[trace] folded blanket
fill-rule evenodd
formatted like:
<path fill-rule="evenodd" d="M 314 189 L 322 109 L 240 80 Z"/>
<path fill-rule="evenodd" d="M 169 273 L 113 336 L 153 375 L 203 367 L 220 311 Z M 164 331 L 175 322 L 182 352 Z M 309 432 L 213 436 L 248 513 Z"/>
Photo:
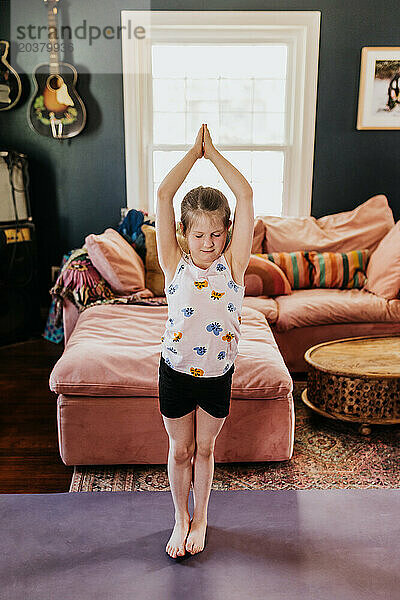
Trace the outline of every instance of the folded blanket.
<path fill-rule="evenodd" d="M 140 292 L 136 292 L 138 293 L 134 293 L 128 297 L 116 297 L 112 299 L 97 300 L 82 308 L 84 310 L 98 304 L 135 304 L 157 306 L 163 306 L 167 305 L 167 299 L 165 296 L 161 297 L 157 297 L 145 298 L 140 297 Z"/>
<path fill-rule="evenodd" d="M 99 273 L 90 260 L 86 247 L 81 248 L 73 250 L 70 256 L 63 266 L 55 283 L 50 292 L 54 300 L 54 326 L 59 327 L 62 323 L 62 316 L 63 300 L 68 299 L 75 305 L 80 312 L 94 305 L 103 304 L 131 304 L 164 305 L 168 302 L 165 297 L 159 298 L 146 298 L 141 291 L 127 296 L 116 296 L 107 282 Z"/>

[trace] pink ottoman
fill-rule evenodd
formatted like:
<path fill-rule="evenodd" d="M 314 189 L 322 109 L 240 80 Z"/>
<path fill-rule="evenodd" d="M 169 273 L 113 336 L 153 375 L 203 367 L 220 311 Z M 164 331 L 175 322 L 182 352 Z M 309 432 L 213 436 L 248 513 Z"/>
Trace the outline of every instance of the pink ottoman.
<path fill-rule="evenodd" d="M 158 403 L 158 368 L 161 346 L 160 342 L 167 316 L 167 306 L 154 306 L 106 304 L 89 307 L 77 317 L 75 308 L 69 301 L 64 307 L 70 314 L 63 321 L 68 323 L 65 350 L 50 374 L 50 389 L 58 394 L 57 414 L 60 456 L 66 465 L 123 464 L 167 464 L 168 437 L 164 427 Z M 292 380 L 264 315 L 256 309 L 244 306 L 242 310 L 241 338 L 232 381 L 231 410 L 215 443 L 215 462 L 281 461 L 291 459 L 293 451 L 295 415 L 292 394 Z"/>

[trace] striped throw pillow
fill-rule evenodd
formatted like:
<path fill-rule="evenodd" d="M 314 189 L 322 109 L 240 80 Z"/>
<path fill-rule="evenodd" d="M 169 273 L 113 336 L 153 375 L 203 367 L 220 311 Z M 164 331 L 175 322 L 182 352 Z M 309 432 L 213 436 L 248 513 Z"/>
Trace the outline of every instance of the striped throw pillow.
<path fill-rule="evenodd" d="M 370 253 L 368 249 L 356 250 L 345 253 L 307 251 L 272 253 L 262 255 L 276 264 L 283 270 L 293 289 L 324 288 L 337 288 L 341 289 L 362 288 L 366 281 L 366 269 Z"/>
<path fill-rule="evenodd" d="M 292 289 L 301 289 L 313 287 L 313 276 L 314 266 L 308 259 L 309 252 L 305 251 L 299 251 L 297 252 L 286 252 L 263 254 L 256 254 L 259 256 L 267 258 L 278 266 L 285 274 L 289 282 Z"/>
<path fill-rule="evenodd" d="M 366 269 L 370 253 L 368 249 L 356 250 L 345 253 L 341 253 L 325 252 L 321 253 L 317 252 L 310 252 L 308 256 L 315 268 L 313 276 L 313 287 L 320 288 L 342 288 L 340 289 L 362 288 L 366 281 Z"/>

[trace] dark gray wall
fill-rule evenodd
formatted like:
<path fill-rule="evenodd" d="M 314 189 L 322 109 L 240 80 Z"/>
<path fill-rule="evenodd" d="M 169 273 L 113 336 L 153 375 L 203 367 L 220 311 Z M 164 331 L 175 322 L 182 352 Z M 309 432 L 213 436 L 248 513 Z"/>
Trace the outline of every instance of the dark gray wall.
<path fill-rule="evenodd" d="M 397 0 L 355 0 L 339 8 L 337 0 L 306 1 L 302 0 L 270 1 L 206 1 L 176 2 L 165 0 L 149 4 L 118 0 L 108 2 L 84 3 L 79 0 L 65 0 L 60 5 L 64 23 L 96 20 L 92 6 L 101 9 L 101 23 L 119 24 L 119 10 L 126 8 L 163 10 L 321 10 L 321 31 L 312 208 L 312 215 L 318 217 L 331 213 L 352 209 L 373 195 L 380 193 L 386 194 L 396 219 L 400 218 L 399 131 L 356 131 L 356 120 L 361 47 L 366 46 L 398 46 L 400 7 Z M 29 128 L 26 113 L 33 87 L 30 77 L 35 65 L 45 60 L 32 53 L 22 56 L 13 43 L 11 61 L 23 73 L 24 93 L 21 101 L 13 110 L 0 112 L 0 148 L 15 149 L 28 155 L 30 163 L 32 208 L 37 229 L 41 274 L 42 303 L 49 302 L 50 264 L 58 265 L 64 252 L 83 245 L 85 236 L 118 225 L 121 207 L 126 206 L 121 59 L 120 41 L 101 41 L 89 47 L 88 39 L 74 42 L 74 52 L 62 58 L 76 65 L 80 74 L 77 88 L 87 108 L 88 118 L 86 129 L 75 138 L 61 142 L 40 136 Z M 36 23 L 47 24 L 46 13 L 41 3 L 28 0 L 13 0 L 13 7 L 28 6 Z M 0 0 L 0 39 L 9 38 L 10 0 Z"/>

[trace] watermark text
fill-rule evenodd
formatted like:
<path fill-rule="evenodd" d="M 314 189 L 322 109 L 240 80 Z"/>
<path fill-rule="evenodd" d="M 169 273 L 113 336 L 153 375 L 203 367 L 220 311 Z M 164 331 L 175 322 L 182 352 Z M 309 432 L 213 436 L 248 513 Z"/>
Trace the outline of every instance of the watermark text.
<path fill-rule="evenodd" d="M 89 25 L 85 18 L 81 24 L 73 28 L 65 25 L 60 27 L 40 25 L 20 25 L 16 27 L 17 34 L 16 39 L 20 41 L 39 41 L 49 39 L 51 42 L 63 40 L 63 41 L 76 39 L 89 41 L 89 46 L 92 46 L 95 41 L 101 39 L 121 39 L 121 34 L 122 30 L 126 30 L 128 40 L 134 37 L 139 40 L 144 39 L 146 35 L 146 31 L 144 27 L 140 25 L 133 27 L 130 19 L 127 25 L 114 27 L 109 25 L 102 27 L 95 25 Z"/>

